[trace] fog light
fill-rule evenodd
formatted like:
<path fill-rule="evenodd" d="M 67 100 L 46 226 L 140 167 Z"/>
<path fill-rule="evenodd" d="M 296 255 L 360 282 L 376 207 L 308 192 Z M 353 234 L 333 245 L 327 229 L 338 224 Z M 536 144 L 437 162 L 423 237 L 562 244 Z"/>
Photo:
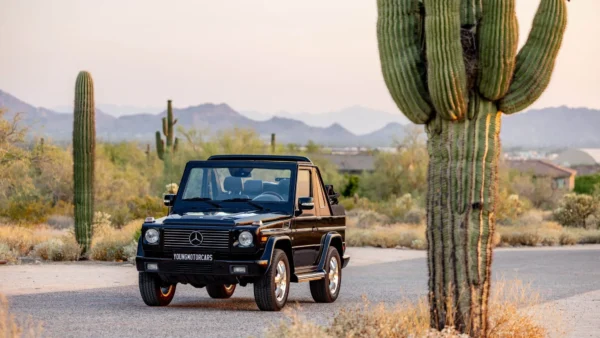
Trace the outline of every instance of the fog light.
<path fill-rule="evenodd" d="M 158 263 L 147 263 L 146 266 L 146 270 L 151 271 L 158 271 Z"/>
<path fill-rule="evenodd" d="M 247 266 L 232 266 L 232 273 L 237 274 L 246 274 L 247 272 Z"/>

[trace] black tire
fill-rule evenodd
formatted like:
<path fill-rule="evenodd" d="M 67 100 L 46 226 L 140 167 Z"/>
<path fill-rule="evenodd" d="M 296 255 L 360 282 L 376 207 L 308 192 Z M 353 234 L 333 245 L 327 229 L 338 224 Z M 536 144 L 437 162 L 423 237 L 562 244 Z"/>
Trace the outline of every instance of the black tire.
<path fill-rule="evenodd" d="M 325 266 L 325 278 L 320 280 L 310 282 L 310 288 L 311 294 L 314 300 L 319 303 L 332 303 L 337 299 L 340 292 L 342 279 L 342 263 L 337 249 L 333 247 L 329 247 L 327 254 L 327 258 Z M 332 273 L 332 259 L 335 259 L 337 272 L 337 283 L 335 283 L 335 273 Z M 332 288 L 334 283 L 336 284 L 334 291 Z M 334 276 L 333 280 L 330 279 Z"/>
<path fill-rule="evenodd" d="M 254 294 L 256 303 L 261 311 L 280 311 L 286 304 L 289 292 L 290 282 L 290 267 L 288 258 L 284 251 L 279 249 L 275 249 L 271 263 L 265 274 L 260 279 L 254 283 Z M 276 276 L 282 276 L 282 271 L 285 271 L 284 279 L 281 285 L 276 280 Z M 281 290 L 282 284 L 285 285 L 285 289 Z M 280 261 L 284 265 L 280 266 Z M 280 285 L 280 289 L 278 290 L 278 285 Z M 277 269 L 281 266 L 281 270 Z"/>
<path fill-rule="evenodd" d="M 225 299 L 229 298 L 233 295 L 236 288 L 236 284 L 231 284 L 227 285 L 221 284 L 210 284 L 206 286 L 206 289 L 210 297 L 216 299 Z"/>
<path fill-rule="evenodd" d="M 155 274 L 144 272 L 139 272 L 139 285 L 140 293 L 145 304 L 149 306 L 165 306 L 169 305 L 173 298 L 176 290 L 176 284 L 168 284 L 164 282 Z"/>

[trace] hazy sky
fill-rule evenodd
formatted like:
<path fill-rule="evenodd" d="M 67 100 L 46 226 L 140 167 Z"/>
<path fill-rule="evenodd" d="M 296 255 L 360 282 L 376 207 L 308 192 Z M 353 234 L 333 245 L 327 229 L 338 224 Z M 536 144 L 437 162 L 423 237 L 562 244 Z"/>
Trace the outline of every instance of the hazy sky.
<path fill-rule="evenodd" d="M 397 110 L 387 91 L 381 76 L 376 41 L 376 0 L 185 0 L 169 1 L 139 0 L 0 0 L 0 88 L 34 105 L 50 107 L 72 103 L 75 78 L 80 69 L 90 70 L 95 81 L 96 102 L 140 106 L 162 106 L 168 97 L 179 107 L 208 102 L 226 102 L 236 109 L 272 113 L 280 110 L 314 112 L 330 111 L 357 104 L 393 112 Z M 600 35 L 600 0 L 574 0 L 569 3 L 569 23 L 565 40 L 550 87 L 534 107 L 562 105 L 600 108 Z M 522 44 L 527 36 L 539 0 L 517 0 Z"/>

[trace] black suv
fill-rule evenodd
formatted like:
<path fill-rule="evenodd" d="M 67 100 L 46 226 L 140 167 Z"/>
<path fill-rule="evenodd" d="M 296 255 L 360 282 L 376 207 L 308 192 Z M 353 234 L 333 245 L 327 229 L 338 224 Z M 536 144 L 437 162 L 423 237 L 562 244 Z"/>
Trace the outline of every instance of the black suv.
<path fill-rule="evenodd" d="M 332 187 L 323 184 L 319 170 L 308 158 L 299 156 L 249 155 L 220 155 L 211 157 L 206 161 L 191 161 L 187 163 L 177 195 L 165 195 L 165 204 L 170 207 L 169 215 L 161 219 L 148 218 L 143 225 L 136 259 L 141 297 L 148 306 L 164 306 L 170 303 L 174 295 L 177 283 L 190 284 L 196 288 L 206 287 L 211 298 L 230 298 L 238 285 L 243 286 L 253 282 L 256 303 L 261 310 L 278 311 L 286 304 L 290 282 L 310 282 L 310 290 L 315 302 L 332 302 L 336 300 L 341 289 L 342 271 L 350 259 L 345 253 L 345 238 L 346 220 L 344 208 L 337 204 L 337 196 Z"/>

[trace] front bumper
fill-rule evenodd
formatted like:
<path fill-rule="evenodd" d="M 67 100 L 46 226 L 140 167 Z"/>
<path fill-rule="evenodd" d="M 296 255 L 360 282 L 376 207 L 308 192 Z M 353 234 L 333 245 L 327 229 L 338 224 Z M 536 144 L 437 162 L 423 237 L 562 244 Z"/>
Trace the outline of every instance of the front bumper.
<path fill-rule="evenodd" d="M 137 256 L 136 259 L 136 267 L 139 272 L 149 272 L 167 275 L 192 275 L 215 276 L 248 277 L 256 277 L 264 274 L 268 265 L 268 261 L 260 260 L 216 260 L 211 262 L 174 260 L 165 258 L 154 258 Z M 246 267 L 246 273 L 234 273 L 233 266 L 240 267 Z M 158 270 L 149 270 L 147 267 L 148 263 L 157 263 Z"/>

